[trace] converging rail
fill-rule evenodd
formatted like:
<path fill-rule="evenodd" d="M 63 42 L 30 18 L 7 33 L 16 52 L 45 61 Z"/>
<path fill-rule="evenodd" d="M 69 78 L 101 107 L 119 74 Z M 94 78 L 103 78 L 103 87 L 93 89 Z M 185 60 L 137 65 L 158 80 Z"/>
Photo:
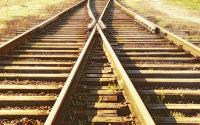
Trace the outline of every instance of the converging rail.
<path fill-rule="evenodd" d="M 48 20 L 0 46 L 0 88 L 1 92 L 0 97 L 0 124 L 61 125 L 153 125 L 157 124 L 161 125 L 168 124 L 200 124 L 200 104 L 199 100 L 200 92 L 200 66 L 199 61 L 200 49 L 160 27 L 145 19 L 136 13 L 132 12 L 115 0 L 82 0 L 72 7 L 67 9 Z"/>
<path fill-rule="evenodd" d="M 97 25 L 93 30 L 86 44 L 67 81 L 52 110 L 45 123 L 46 125 L 51 124 L 98 124 L 102 125 L 115 124 L 143 124 L 154 123 L 143 104 L 129 79 L 124 70 L 122 66 L 121 66 L 112 49 L 101 30 L 100 26 Z M 138 113 L 143 114 L 144 121 L 139 117 Z M 96 33 L 99 32 L 100 36 Z M 64 100 L 69 100 L 65 102 Z"/>
<path fill-rule="evenodd" d="M 0 64 L 0 92 L 1 90 L 0 98 L 0 102 L 1 106 L 0 111 L 0 124 L 28 124 L 32 125 L 43 124 L 57 98 L 58 95 L 63 86 L 65 81 L 68 77 L 70 72 L 85 44 L 85 42 L 89 33 L 88 30 L 88 26 L 90 19 L 88 15 L 87 6 L 87 1 L 83 0 L 78 3 L 39 25 L 22 34 L 11 40 L 5 43 L 0 46 L 1 59 Z"/>
<path fill-rule="evenodd" d="M 144 105 L 138 94 L 119 61 L 116 56 L 105 36 L 100 26 L 97 24 L 93 29 L 75 65 L 60 94 L 45 123 L 45 125 L 68 124 L 74 125 L 79 124 L 108 125 L 113 124 L 149 124 L 153 125 L 154 123 L 150 115 Z M 109 2 L 108 2 L 103 10 L 104 12 Z M 94 16 L 90 18 L 94 18 L 99 18 Z M 91 9 L 93 12 L 95 11 Z"/>
<path fill-rule="evenodd" d="M 117 0 L 111 0 L 110 6 L 106 11 L 102 19 L 105 24 L 104 30 L 106 33 L 106 37 L 112 46 L 115 52 L 141 97 L 151 115 L 157 124 L 199 124 L 200 120 L 199 116 L 200 112 L 199 92 L 200 82 L 199 78 L 200 74 L 199 70 L 200 66 L 199 62 L 200 50 L 199 48 L 152 23 L 124 7 Z"/>

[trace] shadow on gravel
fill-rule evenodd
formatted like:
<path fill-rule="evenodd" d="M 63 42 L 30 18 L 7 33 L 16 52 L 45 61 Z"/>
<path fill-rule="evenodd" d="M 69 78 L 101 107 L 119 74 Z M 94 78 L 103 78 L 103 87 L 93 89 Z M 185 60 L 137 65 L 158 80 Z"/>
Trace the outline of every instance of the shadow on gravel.
<path fill-rule="evenodd" d="M 152 93 L 153 97 L 149 95 L 146 96 L 142 95 L 141 90 L 150 89 L 148 88 L 155 89 L 156 85 L 155 84 L 151 85 L 150 84 L 152 83 L 147 83 L 149 82 L 145 79 L 149 77 L 149 76 L 142 74 L 140 70 L 149 70 L 148 68 L 144 69 L 146 68 L 141 69 L 141 68 L 136 66 L 136 63 L 138 63 L 129 57 L 131 56 L 125 53 L 129 51 L 127 51 L 122 49 L 125 48 L 119 42 L 118 44 L 119 39 L 117 37 L 119 34 L 117 30 L 112 26 L 112 20 L 114 15 L 113 14 L 113 10 L 109 9 L 110 10 L 106 11 L 111 13 L 106 13 L 106 17 L 110 17 L 103 20 L 105 23 L 105 24 L 110 28 L 104 31 L 104 32 L 106 36 L 117 56 L 129 76 L 129 77 L 136 88 L 139 94 L 147 108 L 154 120 L 157 121 L 157 117 L 162 117 L 167 114 L 165 113 L 170 113 L 170 112 L 165 105 L 164 102 L 165 99 L 164 96 L 156 96 L 156 94 L 153 90 Z M 166 109 L 165 112 L 161 112 L 160 110 L 153 109 L 149 109 L 149 108 L 151 104 L 159 104 L 164 108 Z M 171 121 L 175 121 L 175 118 L 174 120 L 172 116 L 171 119 L 172 117 Z M 150 78 L 152 75 L 153 74 L 150 74 Z M 140 79 L 138 80 L 136 82 L 136 79 Z M 126 48 L 130 48 L 132 47 L 128 47 Z M 124 61 L 124 57 L 126 58 Z M 134 52 L 132 51 L 130 51 L 130 52 Z M 122 54 L 124 55 L 119 55 Z M 124 35 L 126 35 L 125 33 Z"/>

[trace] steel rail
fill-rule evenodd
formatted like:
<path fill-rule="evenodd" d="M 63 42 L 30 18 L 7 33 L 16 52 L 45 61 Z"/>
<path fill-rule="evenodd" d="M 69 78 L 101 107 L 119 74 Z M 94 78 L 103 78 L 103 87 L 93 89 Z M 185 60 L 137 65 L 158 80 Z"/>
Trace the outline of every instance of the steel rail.
<path fill-rule="evenodd" d="M 137 117 L 140 119 L 141 124 L 146 124 L 151 123 L 152 125 L 155 124 L 153 120 L 148 112 L 135 88 L 129 78 L 118 59 L 110 45 L 103 33 L 103 32 L 100 27 L 98 23 L 93 29 L 91 34 L 87 41 L 85 46 L 73 68 L 66 82 L 57 99 L 45 123 L 45 125 L 53 125 L 58 123 L 59 119 L 59 113 L 61 113 L 62 106 L 64 102 L 64 98 L 66 100 L 67 98 L 70 99 L 70 91 L 72 91 L 76 83 L 75 83 L 80 77 L 81 69 L 82 71 L 86 58 L 87 60 L 87 54 L 92 44 L 92 40 L 97 29 L 103 40 L 103 44 L 104 50 L 109 58 L 108 59 L 112 65 L 112 66 L 115 71 L 119 81 L 126 91 L 128 91 L 127 95 L 126 95 L 130 101 L 130 108 L 132 113 L 138 112 L 136 113 L 141 114 Z M 104 14 L 110 2 L 109 0 L 101 16 L 100 21 Z M 92 14 L 91 17 L 93 17 Z M 89 0 L 88 3 L 89 5 Z"/>
<path fill-rule="evenodd" d="M 96 22 L 96 20 L 93 14 L 90 6 L 91 4 L 91 0 L 88 0 L 87 5 L 89 17 L 93 20 L 92 21 L 88 26 L 89 29 L 91 29 L 95 26 Z"/>
<path fill-rule="evenodd" d="M 110 34 L 105 34 L 109 41 L 113 47 L 121 62 L 125 68 L 128 75 L 133 82 L 151 115 L 155 119 L 156 124 L 198 124 L 199 120 L 196 114 L 200 113 L 199 112 L 199 105 L 197 99 L 198 91 L 192 88 L 199 88 L 199 81 L 198 77 L 199 73 L 195 65 L 200 61 L 187 51 L 183 50 L 180 46 L 176 44 L 172 41 L 167 38 L 157 29 L 153 31 L 154 33 L 147 31 L 147 26 L 142 28 L 143 22 L 138 24 L 138 20 L 121 10 L 113 3 L 112 7 L 103 20 L 108 27 L 107 30 Z M 195 72 L 191 71 L 188 65 L 193 65 Z M 192 109 L 195 114 L 190 114 Z M 159 101 L 159 98 L 164 98 L 163 100 Z M 183 96 L 185 97 L 177 99 L 177 97 L 180 97 Z M 182 115 L 177 116 L 178 112 Z M 171 49 L 178 49 L 175 51 Z M 170 111 L 170 115 L 168 114 Z"/>
<path fill-rule="evenodd" d="M 12 124 L 13 120 L 14 121 L 21 123 L 23 120 L 16 120 L 23 117 L 27 117 L 27 121 L 32 118 L 34 124 L 37 119 L 40 119 L 43 123 L 49 113 L 49 110 L 53 105 L 56 100 L 59 93 L 62 89 L 62 85 L 66 80 L 73 66 L 85 44 L 87 38 L 89 34 L 88 29 L 88 24 L 90 19 L 88 16 L 87 8 L 85 0 L 84 0 L 69 8 L 48 20 L 42 23 L 28 31 L 2 46 L 0 51 L 6 55 L 1 55 L 1 71 L 0 75 L 1 83 L 6 80 L 4 87 L 0 87 L 0 89 L 3 93 L 7 93 L 12 89 L 13 92 L 8 94 L 9 97 L 2 95 L 0 98 L 2 105 L 6 107 L 12 107 L 14 103 L 18 108 L 13 111 L 12 108 L 5 108 L 5 110 L 0 111 L 0 120 L 3 124 L 8 122 Z M 3 49 L 8 49 L 9 53 L 3 52 Z M 19 92 L 22 98 L 17 98 L 19 94 L 14 94 Z M 61 85 L 60 87 L 52 86 L 50 85 Z M 29 87 L 36 87 L 33 89 L 26 89 Z M 11 52 L 9 51 L 11 48 L 15 48 Z M 8 121 L 1 120 L 5 118 L 6 120 L 8 117 Z M 22 85 L 18 83 L 27 83 L 21 86 Z M 78 23 L 80 20 L 85 22 Z M 31 109 L 34 107 L 35 112 Z M 15 86 L 13 90 L 11 86 Z M 64 60 L 57 60 L 61 58 Z M 45 94 L 41 94 L 42 91 Z M 13 47 L 17 46 L 17 48 Z"/>
<path fill-rule="evenodd" d="M 50 24 L 55 22 L 55 21 L 59 19 L 64 15 L 69 12 L 81 5 L 85 2 L 87 1 L 85 0 L 81 0 L 81 1 L 74 5 L 68 8 L 54 16 L 47 20 L 34 27 L 27 31 L 23 33 L 8 41 L 0 45 L 0 54 L 7 54 L 7 53 L 18 45 L 22 43 L 22 42 L 26 42 L 29 38 L 30 34 L 31 34 L 44 28 Z"/>
<path fill-rule="evenodd" d="M 76 82 L 79 80 L 81 71 L 82 71 L 89 52 L 92 45 L 92 41 L 94 37 L 96 31 L 98 31 L 103 41 L 103 47 L 107 57 L 112 66 L 117 77 L 121 87 L 126 91 L 126 96 L 129 101 L 131 112 L 132 114 L 137 113 L 141 124 L 151 124 L 151 125 L 155 124 L 149 113 L 143 103 L 131 81 L 118 59 L 111 46 L 103 33 L 103 32 L 99 24 L 96 24 L 96 25 L 93 29 L 91 34 L 86 43 L 86 44 L 72 70 L 72 71 L 69 76 L 55 103 L 45 123 L 45 125 L 54 125 L 58 123 L 60 119 L 59 118 L 64 101 L 65 100 L 70 100 L 70 94 L 73 89 L 76 85 Z M 100 21 L 104 14 L 110 2 L 110 0 L 106 5 L 102 14 Z M 104 24 L 103 21 L 102 24 Z"/>
<path fill-rule="evenodd" d="M 126 92 L 127 100 L 129 100 L 131 112 L 134 113 L 136 112 L 138 114 L 141 124 L 146 125 L 150 125 L 148 124 L 154 125 L 155 123 L 153 119 L 145 106 L 136 89 L 131 81 L 122 65 L 119 60 L 111 46 L 109 42 L 105 36 L 102 30 L 106 29 L 106 27 L 102 20 L 108 7 L 111 2 L 111 0 L 109 0 L 100 17 L 98 21 L 97 28 L 97 29 L 100 34 L 103 41 L 103 47 L 107 57 L 108 57 L 109 62 L 110 62 L 115 74 L 118 76 L 118 80 L 122 88 L 125 89 Z"/>
<path fill-rule="evenodd" d="M 128 102 L 130 105 L 130 109 L 132 113 L 132 114 L 137 113 L 137 117 L 140 119 L 140 123 L 143 125 L 153 125 L 155 124 L 152 118 L 144 104 L 137 91 L 127 74 L 119 60 L 111 46 L 109 42 L 105 36 L 102 30 L 104 28 L 100 27 L 97 23 L 97 29 L 100 34 L 103 41 L 103 48 L 107 57 L 108 57 L 108 61 L 110 62 L 111 66 L 112 67 L 115 74 L 118 78 L 119 84 L 120 82 L 120 87 L 125 90 L 125 92 Z"/>
<path fill-rule="evenodd" d="M 92 45 L 92 40 L 94 37 L 96 30 L 97 29 L 92 27 L 94 27 L 95 23 L 96 25 L 96 21 L 92 13 L 90 6 L 90 0 L 88 0 L 87 7 L 88 9 L 88 13 L 91 19 L 92 19 L 92 23 L 88 26 L 89 29 L 93 28 L 90 35 L 86 42 L 86 43 L 73 68 L 70 73 L 68 78 L 59 95 L 54 105 L 45 122 L 45 125 L 56 125 L 59 121 L 59 120 L 58 116 L 60 115 L 63 103 L 64 103 L 64 99 L 68 98 L 69 100 L 70 98 L 70 93 L 73 93 L 70 91 L 72 91 L 76 84 L 74 84 L 75 82 L 73 81 L 78 81 L 78 80 L 80 77 L 81 70 L 83 70 L 85 63 L 85 59 L 86 61 L 89 52 Z"/>
<path fill-rule="evenodd" d="M 62 110 L 62 107 L 65 100 L 70 100 L 70 96 L 76 85 L 78 80 L 79 80 L 81 75 L 80 74 L 82 71 L 85 65 L 88 55 L 89 52 L 90 54 L 91 47 L 93 43 L 92 41 L 95 35 L 95 32 L 98 31 L 103 41 L 103 47 L 107 57 L 117 77 L 121 87 L 123 89 L 127 92 L 125 92 L 132 115 L 136 113 L 140 115 L 137 115 L 138 119 L 140 119 L 140 123 L 145 125 L 149 124 L 153 125 L 155 124 L 153 120 L 148 112 L 135 88 L 129 78 L 113 50 L 105 36 L 99 24 L 96 24 L 96 25 L 93 29 L 91 34 L 86 43 L 86 44 L 72 70 L 66 82 L 57 99 L 45 123 L 45 125 L 55 125 L 59 122 Z"/>
<path fill-rule="evenodd" d="M 98 20 L 99 25 L 103 28 L 101 29 L 106 29 L 106 25 L 104 24 L 102 20 L 104 15 L 105 15 L 106 10 L 107 10 L 109 5 L 111 2 L 111 0 L 108 0 L 108 1 L 101 14 Z"/>
<path fill-rule="evenodd" d="M 93 43 L 92 42 L 93 39 L 96 31 L 96 25 L 92 30 L 92 31 L 83 49 L 74 66 L 69 76 L 58 97 L 50 113 L 45 122 L 45 125 L 57 125 L 58 121 L 59 123 L 59 118 L 61 111 L 64 101 L 64 99 L 66 99 L 70 100 L 70 93 L 73 93 L 70 91 L 73 91 L 73 87 L 74 89 L 76 85 L 76 81 L 78 81 L 81 75 L 80 74 L 84 67 L 85 63 L 86 60 L 91 47 Z"/>
<path fill-rule="evenodd" d="M 103 40 L 102 42 L 103 48 L 108 59 L 111 65 L 114 72 L 118 79 L 117 79 L 120 84 L 120 87 L 127 101 L 132 114 L 136 114 L 136 116 L 139 120 L 139 124 L 150 125 L 154 125 L 155 123 L 144 104 L 137 91 L 119 60 L 111 46 L 108 40 L 102 31 L 107 28 L 106 27 L 102 20 L 111 2 L 111 0 L 108 1 L 99 19 L 97 24 L 91 9 L 90 8 L 90 0 L 88 0 L 87 6 L 89 15 L 92 21 L 88 27 L 92 31 L 82 51 L 69 76 L 54 105 L 44 125 L 55 125 L 59 123 L 60 117 L 62 113 L 62 108 L 66 102 L 64 100 L 70 100 L 75 87 L 76 87 L 77 83 L 81 76 L 80 74 L 83 70 L 88 56 L 91 50 L 91 48 L 94 42 L 92 42 L 95 36 L 95 33 L 98 32 Z M 199 57 L 199 48 L 193 48 L 196 46 L 190 46 L 188 42 L 161 28 L 151 22 L 136 14 L 134 17 L 134 13 L 132 16 L 151 31 L 164 36 L 167 39 L 173 42 L 179 46 L 181 45 L 183 49 L 191 52 L 194 56 Z M 32 31 L 30 30 L 17 37 L 13 41 L 6 43 L 2 46 L 2 50 L 0 47 L 0 53 L 4 54 L 3 50 L 4 47 L 9 49 L 13 48 L 18 44 L 28 39 L 30 33 L 32 33 L 45 27 L 49 24 L 52 23 L 59 18 L 66 12 L 68 12 L 75 7 L 76 7 L 85 2 L 84 0 L 77 4 L 67 10 L 62 12 L 55 17 L 48 21 L 48 20 L 41 24 L 35 27 Z M 114 0 L 118 7 L 126 11 L 127 8 L 123 9 L 123 6 L 115 0 Z M 130 10 L 127 10 L 128 14 Z"/>
<path fill-rule="evenodd" d="M 136 20 L 142 25 L 144 26 L 151 31 L 155 32 L 157 34 L 163 35 L 167 40 L 171 41 L 178 46 L 182 47 L 185 51 L 189 51 L 192 55 L 198 58 L 200 57 L 200 48 L 187 41 L 176 35 L 159 26 L 144 18 L 138 14 L 130 10 L 124 6 L 116 0 L 114 0 L 115 5 L 132 17 Z"/>

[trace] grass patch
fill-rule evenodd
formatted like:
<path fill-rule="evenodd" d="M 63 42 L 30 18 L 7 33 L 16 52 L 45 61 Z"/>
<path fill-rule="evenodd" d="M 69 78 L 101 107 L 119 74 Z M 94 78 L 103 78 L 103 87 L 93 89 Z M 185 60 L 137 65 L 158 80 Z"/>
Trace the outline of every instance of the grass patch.
<path fill-rule="evenodd" d="M 200 1 L 198 0 L 165 0 L 166 3 L 169 4 L 176 6 L 179 6 L 184 7 L 188 9 L 195 10 L 200 10 Z"/>
<path fill-rule="evenodd" d="M 142 5 L 144 1 L 142 0 L 121 0 L 129 6 L 129 7 L 134 9 L 138 11 L 139 12 L 145 12 L 144 8 L 142 7 L 137 7 Z"/>
<path fill-rule="evenodd" d="M 170 111 L 170 116 L 177 117 L 186 117 L 185 114 L 184 114 L 180 112 L 174 111 Z"/>
<path fill-rule="evenodd" d="M 16 32 L 17 29 L 22 28 L 28 27 L 32 26 L 32 23 L 38 23 L 47 19 L 51 16 L 61 11 L 58 9 L 64 9 L 70 5 L 76 2 L 78 0 L 30 0 L 1 0 L 0 3 L 0 13 L 1 11 L 0 20 L 0 39 L 6 35 L 10 35 L 12 33 Z"/>
<path fill-rule="evenodd" d="M 0 7 L 1 5 L 0 11 L 1 13 L 0 18 L 1 22 L 8 21 L 16 18 L 23 17 L 34 16 L 38 15 L 43 16 L 45 13 L 40 12 L 45 9 L 47 7 L 52 5 L 56 5 L 60 4 L 66 0 L 34 0 L 30 1 L 22 0 L 6 0 L 9 2 L 7 2 L 4 0 L 0 2 Z"/>
<path fill-rule="evenodd" d="M 124 2 L 128 4 L 128 5 L 133 7 L 134 6 L 142 1 L 143 0 L 123 0 Z"/>
<path fill-rule="evenodd" d="M 177 14 L 174 14 L 166 13 L 159 8 L 155 8 L 156 4 L 155 6 L 156 3 L 153 4 L 151 1 L 145 0 L 133 0 L 135 1 L 129 0 L 121 0 L 123 3 L 134 11 L 138 13 L 146 18 L 150 17 L 154 17 L 156 21 L 154 23 L 171 31 L 174 31 L 174 33 L 185 39 L 189 38 L 195 40 L 200 40 L 200 36 L 199 38 L 200 32 L 200 24 L 196 22 L 200 16 L 200 4 L 199 0 L 175 0 L 177 1 L 171 0 L 160 0 L 163 5 L 163 7 L 169 9 L 169 11 L 171 6 L 172 11 L 174 8 L 178 8 L 173 11 L 176 12 L 177 10 Z M 157 7 L 159 5 L 159 1 L 158 3 Z M 181 32 L 176 32 L 179 31 Z M 179 10 L 180 8 L 180 12 Z"/>

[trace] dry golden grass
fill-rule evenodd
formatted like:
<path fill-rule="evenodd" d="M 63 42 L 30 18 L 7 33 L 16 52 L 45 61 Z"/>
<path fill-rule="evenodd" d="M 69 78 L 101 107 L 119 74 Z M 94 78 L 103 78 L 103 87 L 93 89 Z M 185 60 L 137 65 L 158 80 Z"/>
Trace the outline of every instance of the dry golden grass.
<path fill-rule="evenodd" d="M 157 1 L 160 1 L 158 0 L 134 0 L 134 2 L 131 0 L 120 0 L 127 6 L 145 17 L 152 17 L 156 19 L 155 23 L 169 30 L 174 32 L 178 35 L 184 38 L 190 40 L 188 39 L 200 40 L 199 35 L 200 37 L 200 21 L 197 20 L 200 20 L 200 4 L 194 4 L 196 3 L 189 1 L 191 0 L 181 0 L 177 1 L 171 0 L 160 0 L 165 6 L 160 7 Z M 166 10 L 161 11 L 162 7 L 164 9 L 168 9 L 172 12 L 165 12 Z M 177 2 L 176 3 L 176 4 L 173 3 Z"/>
<path fill-rule="evenodd" d="M 63 9 L 65 9 L 73 4 L 79 0 L 27 0 L 1 0 L 0 3 L 0 13 L 1 11 L 0 20 L 0 40 L 6 35 L 8 35 L 12 33 L 15 33 L 17 29 L 29 27 L 31 27 L 33 23 L 38 23 L 61 11 Z"/>
<path fill-rule="evenodd" d="M 200 11 L 200 4 L 199 0 L 175 0 L 177 1 L 173 0 L 165 0 L 166 3 L 171 4 L 177 6 L 181 6 L 187 9 L 192 10 Z"/>

